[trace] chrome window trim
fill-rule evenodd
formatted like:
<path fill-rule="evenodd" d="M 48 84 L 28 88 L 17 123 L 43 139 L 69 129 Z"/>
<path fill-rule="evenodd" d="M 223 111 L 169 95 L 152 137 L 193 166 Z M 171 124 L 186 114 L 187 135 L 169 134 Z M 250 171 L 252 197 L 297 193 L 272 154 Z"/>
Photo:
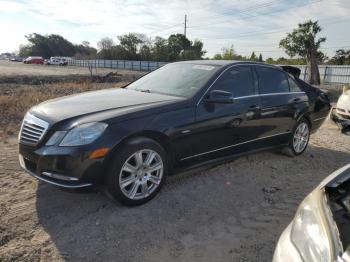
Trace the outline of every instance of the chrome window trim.
<path fill-rule="evenodd" d="M 196 106 L 200 105 L 199 104 L 210 89 L 217 81 L 226 71 L 234 67 L 236 67 L 239 65 L 233 65 L 231 66 L 230 66 L 221 72 L 219 75 L 212 83 L 207 89 L 201 97 L 197 103 Z"/>
<path fill-rule="evenodd" d="M 275 93 L 259 94 L 247 96 L 236 97 L 233 99 L 242 99 L 254 97 L 269 96 L 277 95 L 281 95 L 298 94 L 306 94 L 305 92 L 301 91 L 299 92 L 289 92 Z"/>
<path fill-rule="evenodd" d="M 303 91 L 298 91 L 296 92 L 288 92 L 272 93 L 260 94 L 260 96 L 266 96 L 275 95 L 279 95 L 294 94 L 307 94 Z"/>
<path fill-rule="evenodd" d="M 259 138 L 254 139 L 239 143 L 227 146 L 212 150 L 205 152 L 190 156 L 186 157 L 181 159 L 181 161 L 193 158 L 207 154 L 215 152 L 222 150 L 228 149 L 234 147 L 245 144 L 259 140 L 260 140 L 277 136 L 282 135 L 293 133 L 290 131 L 287 132 L 285 132 L 272 135 Z"/>

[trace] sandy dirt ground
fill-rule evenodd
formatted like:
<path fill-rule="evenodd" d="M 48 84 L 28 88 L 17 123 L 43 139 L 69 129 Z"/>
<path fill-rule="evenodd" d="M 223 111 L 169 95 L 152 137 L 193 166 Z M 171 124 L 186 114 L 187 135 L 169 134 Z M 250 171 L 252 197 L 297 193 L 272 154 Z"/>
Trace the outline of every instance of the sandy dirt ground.
<path fill-rule="evenodd" d="M 23 172 L 18 165 L 16 139 L 11 139 L 5 143 L 1 142 L 0 173 L 0 261 L 147 261 L 151 262 L 176 261 L 271 261 L 275 244 L 284 228 L 289 224 L 300 201 L 331 172 L 350 162 L 350 138 L 340 133 L 333 123 L 327 121 L 317 133 L 313 135 L 308 148 L 303 155 L 293 158 L 287 157 L 274 152 L 268 152 L 251 155 L 217 167 L 170 177 L 164 189 L 154 200 L 142 206 L 133 208 L 125 207 L 111 201 L 98 191 L 86 192 L 67 192 L 36 181 Z"/>

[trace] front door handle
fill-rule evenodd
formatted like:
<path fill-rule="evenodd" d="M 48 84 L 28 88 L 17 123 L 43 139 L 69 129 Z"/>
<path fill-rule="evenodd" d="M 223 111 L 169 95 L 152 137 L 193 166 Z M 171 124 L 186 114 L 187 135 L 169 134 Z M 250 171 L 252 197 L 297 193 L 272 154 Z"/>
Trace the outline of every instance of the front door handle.
<path fill-rule="evenodd" d="M 259 112 L 261 109 L 261 107 L 257 105 L 251 105 L 248 109 L 246 113 L 247 120 L 248 119 L 253 119 L 255 115 L 259 114 L 261 112 Z"/>

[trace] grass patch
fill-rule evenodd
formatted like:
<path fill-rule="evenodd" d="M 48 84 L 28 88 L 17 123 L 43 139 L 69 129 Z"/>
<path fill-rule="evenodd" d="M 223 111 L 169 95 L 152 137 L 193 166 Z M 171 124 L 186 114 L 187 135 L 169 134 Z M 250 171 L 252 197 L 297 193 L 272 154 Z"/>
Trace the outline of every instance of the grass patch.
<path fill-rule="evenodd" d="M 26 112 L 33 106 L 46 100 L 69 95 L 88 91 L 122 87 L 129 83 L 128 81 L 124 81 L 116 83 L 99 83 L 87 81 L 82 81 L 76 82 L 52 83 L 37 85 L 9 84 L 0 84 L 0 138 L 6 138 L 17 134 L 19 130 L 21 122 Z"/>

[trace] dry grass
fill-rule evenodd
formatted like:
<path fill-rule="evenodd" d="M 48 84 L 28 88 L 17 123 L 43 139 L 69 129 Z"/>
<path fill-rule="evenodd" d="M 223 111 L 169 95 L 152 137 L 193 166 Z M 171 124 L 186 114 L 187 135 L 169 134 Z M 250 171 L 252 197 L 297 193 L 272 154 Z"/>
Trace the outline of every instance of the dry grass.
<path fill-rule="evenodd" d="M 121 87 L 127 84 L 129 82 L 109 83 L 92 83 L 88 81 L 83 81 L 79 82 L 70 82 L 49 84 L 35 85 L 9 84 L 0 84 L 0 138 L 16 135 L 18 131 L 24 115 L 32 106 L 49 99 L 87 91 Z"/>

